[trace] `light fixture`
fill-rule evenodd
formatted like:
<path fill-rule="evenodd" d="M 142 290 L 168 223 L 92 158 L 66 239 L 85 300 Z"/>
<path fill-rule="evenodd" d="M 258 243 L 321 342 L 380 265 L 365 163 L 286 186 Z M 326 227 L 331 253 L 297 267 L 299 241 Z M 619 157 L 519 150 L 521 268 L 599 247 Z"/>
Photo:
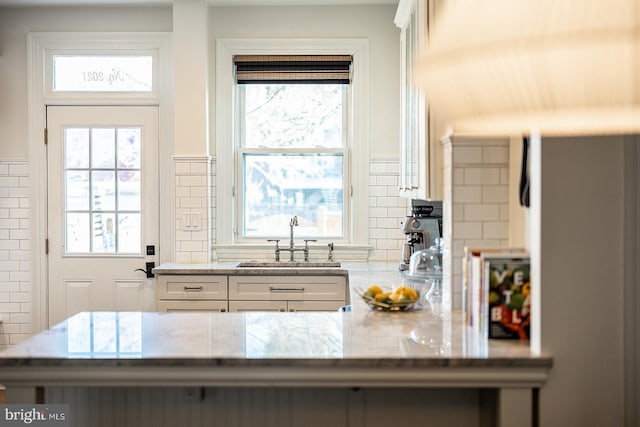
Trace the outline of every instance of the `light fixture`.
<path fill-rule="evenodd" d="M 628 133 L 640 131 L 640 2 L 636 0 L 455 0 L 436 20 L 429 38 L 429 43 L 418 65 L 417 82 L 424 89 L 434 112 L 452 126 L 455 133 L 495 134 L 525 134 L 534 130 L 546 135 Z"/>

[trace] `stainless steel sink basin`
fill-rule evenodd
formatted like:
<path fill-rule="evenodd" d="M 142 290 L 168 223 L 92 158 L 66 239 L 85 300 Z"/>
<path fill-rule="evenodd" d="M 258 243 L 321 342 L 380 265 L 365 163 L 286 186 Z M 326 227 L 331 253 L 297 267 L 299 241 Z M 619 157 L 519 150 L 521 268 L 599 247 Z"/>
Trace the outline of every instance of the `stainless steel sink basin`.
<path fill-rule="evenodd" d="M 302 262 L 282 261 L 278 262 L 274 261 L 269 261 L 265 262 L 261 261 L 244 261 L 237 264 L 236 267 L 268 268 L 276 267 L 283 268 L 299 268 L 338 267 L 342 266 L 340 262 Z"/>

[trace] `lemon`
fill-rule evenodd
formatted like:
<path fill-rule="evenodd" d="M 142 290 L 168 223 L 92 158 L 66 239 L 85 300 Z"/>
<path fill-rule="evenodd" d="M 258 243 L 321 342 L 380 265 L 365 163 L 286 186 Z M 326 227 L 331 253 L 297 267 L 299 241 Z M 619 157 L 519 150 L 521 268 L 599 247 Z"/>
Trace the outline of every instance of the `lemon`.
<path fill-rule="evenodd" d="M 375 299 L 377 302 L 381 302 L 385 301 L 389 299 L 391 294 L 390 292 L 381 292 L 375 295 Z"/>
<path fill-rule="evenodd" d="M 367 290 L 367 293 L 369 293 L 373 295 L 376 295 L 383 292 L 383 291 L 380 286 L 373 284 L 375 285 L 371 285 Z"/>
<path fill-rule="evenodd" d="M 364 293 L 364 297 L 367 298 L 375 298 L 375 296 L 383 293 L 383 291 L 379 286 L 375 285 L 371 285 Z"/>
<path fill-rule="evenodd" d="M 418 295 L 417 291 L 412 288 L 408 287 L 405 287 L 403 294 L 408 300 L 413 301 L 417 300 L 418 299 Z"/>
<path fill-rule="evenodd" d="M 418 294 L 413 288 L 406 286 L 400 286 L 394 291 L 394 295 L 396 295 L 404 297 L 403 301 L 409 300 L 410 301 L 414 301 L 418 299 Z"/>

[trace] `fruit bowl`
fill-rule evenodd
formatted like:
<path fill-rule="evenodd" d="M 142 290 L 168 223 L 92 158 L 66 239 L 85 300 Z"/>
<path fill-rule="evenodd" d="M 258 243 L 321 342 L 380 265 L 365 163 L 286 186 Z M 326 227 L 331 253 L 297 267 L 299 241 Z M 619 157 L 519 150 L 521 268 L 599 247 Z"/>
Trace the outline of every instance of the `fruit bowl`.
<path fill-rule="evenodd" d="M 369 307 L 378 311 L 408 311 L 414 308 L 419 298 L 419 293 L 411 288 L 401 287 L 397 288 L 393 293 L 384 291 L 375 285 L 370 286 L 366 291 L 358 293 Z"/>

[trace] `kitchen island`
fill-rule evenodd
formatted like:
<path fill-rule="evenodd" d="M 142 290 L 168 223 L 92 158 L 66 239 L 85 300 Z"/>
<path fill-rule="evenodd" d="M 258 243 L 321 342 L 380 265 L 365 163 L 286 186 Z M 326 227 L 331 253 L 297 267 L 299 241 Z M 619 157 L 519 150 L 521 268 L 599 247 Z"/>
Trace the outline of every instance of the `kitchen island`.
<path fill-rule="evenodd" d="M 462 313 L 433 314 L 427 307 L 410 312 L 390 313 L 372 311 L 357 297 L 352 298 L 352 311 L 279 313 L 255 312 L 233 313 L 184 313 L 82 312 L 0 354 L 0 382 L 7 387 L 7 401 L 22 402 L 26 400 L 69 404 L 75 425 L 104 425 L 167 426 L 171 425 L 280 426 L 381 426 L 400 421 L 433 425 L 534 426 L 537 412 L 536 395 L 548 376 L 553 361 L 548 355 L 532 355 L 528 343 L 480 339 L 465 328 Z"/>

